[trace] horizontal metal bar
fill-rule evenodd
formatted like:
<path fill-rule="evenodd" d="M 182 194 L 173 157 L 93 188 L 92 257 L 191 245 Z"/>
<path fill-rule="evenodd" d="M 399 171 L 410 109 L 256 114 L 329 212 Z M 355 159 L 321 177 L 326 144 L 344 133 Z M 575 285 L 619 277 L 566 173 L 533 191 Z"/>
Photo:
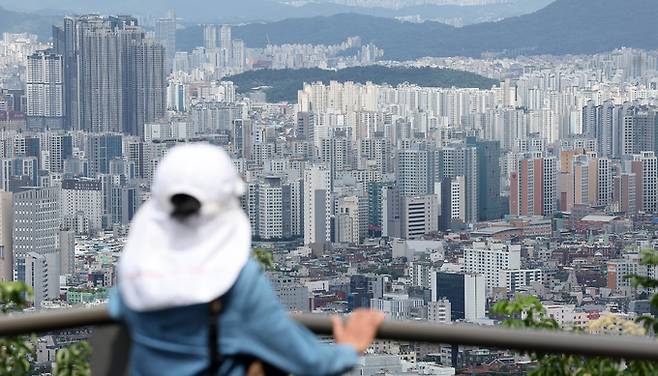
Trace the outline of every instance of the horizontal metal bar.
<path fill-rule="evenodd" d="M 528 352 L 568 354 L 587 356 L 600 356 L 616 358 L 658 361 L 658 342 L 647 337 L 633 337 L 605 336 L 544 331 L 511 329 L 487 326 L 456 325 L 434 324 L 423 322 L 395 321 L 386 321 L 380 328 L 377 335 L 379 339 L 416 342 L 422 342 L 465 345 L 506 349 Z M 105 325 L 114 323 L 103 306 L 91 308 L 60 311 L 46 311 L 28 314 L 13 315 L 0 318 L 0 336 L 6 336 L 53 331 L 76 327 Z M 324 335 L 332 335 L 332 324 L 328 317 L 323 315 L 293 314 L 294 319 L 317 334 Z"/>
<path fill-rule="evenodd" d="M 622 359 L 658 361 L 658 342 L 647 337 L 634 337 L 606 336 L 586 334 L 505 328 L 488 326 L 435 324 L 423 322 L 412 322 L 388 321 L 383 323 L 377 334 L 377 338 L 390 340 L 465 345 L 515 350 L 526 352 L 548 353 L 581 355 L 590 357 L 599 356 Z M 328 335 L 332 334 L 331 323 L 326 317 L 317 315 L 292 315 L 295 319 L 315 333 Z"/>
<path fill-rule="evenodd" d="M 91 308 L 78 308 L 63 310 L 55 310 L 43 311 L 32 313 L 16 314 L 0 317 L 0 336 L 11 336 L 52 331 L 88 326 L 105 325 L 115 323 L 110 317 L 105 306 L 99 306 Z"/>

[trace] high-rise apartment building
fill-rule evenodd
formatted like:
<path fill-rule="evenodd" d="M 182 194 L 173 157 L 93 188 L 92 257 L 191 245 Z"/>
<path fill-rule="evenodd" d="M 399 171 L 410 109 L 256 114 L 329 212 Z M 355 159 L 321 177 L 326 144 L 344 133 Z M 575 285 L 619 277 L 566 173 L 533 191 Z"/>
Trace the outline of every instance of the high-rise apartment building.
<path fill-rule="evenodd" d="M 488 220 L 497 219 L 503 216 L 501 205 L 501 186 L 500 182 L 501 174 L 500 161 L 501 153 L 499 141 L 489 140 L 476 140 L 472 138 L 468 140 L 468 145 L 474 145 L 476 149 L 477 159 L 477 208 L 478 220 Z"/>
<path fill-rule="evenodd" d="M 131 178 L 143 178 L 145 173 L 144 143 L 134 138 L 127 138 L 125 141 L 125 155 L 126 159 L 133 167 L 133 173 Z"/>
<path fill-rule="evenodd" d="M 275 239 L 279 239 L 283 238 L 283 227 L 284 221 L 289 223 L 290 217 L 284 215 L 283 204 L 284 189 L 282 182 L 282 178 L 272 176 L 265 177 L 258 187 L 258 237 L 264 240 Z M 286 212 L 289 212 L 290 205 L 287 205 Z"/>
<path fill-rule="evenodd" d="M 464 176 L 456 176 L 449 181 L 450 189 L 450 196 L 449 200 L 446 200 L 445 204 L 449 209 L 449 217 L 452 223 L 458 223 L 462 225 L 466 223 L 466 185 Z"/>
<path fill-rule="evenodd" d="M 60 257 L 60 272 L 62 275 L 71 274 L 75 273 L 75 235 L 74 231 L 64 227 L 59 232 L 59 238 L 58 238 Z"/>
<path fill-rule="evenodd" d="M 87 137 L 86 154 L 89 161 L 89 176 L 93 177 L 99 174 L 106 174 L 110 172 L 110 161 L 116 158 L 123 156 L 123 139 L 121 134 L 106 133 L 104 134 L 91 134 Z"/>
<path fill-rule="evenodd" d="M 164 46 L 166 56 L 165 63 L 166 72 L 168 73 L 172 71 L 172 69 L 176 51 L 176 18 L 172 11 L 169 17 L 157 19 L 155 25 L 155 39 Z"/>
<path fill-rule="evenodd" d="M 217 29 L 215 25 L 208 24 L 203 26 L 203 47 L 207 50 L 213 50 L 217 48 Z"/>
<path fill-rule="evenodd" d="M 156 121 L 164 116 L 166 107 L 166 88 L 167 90 L 165 47 L 151 38 L 140 41 L 133 42 L 129 50 L 130 75 L 128 81 L 129 90 L 127 94 L 128 100 L 124 99 L 127 104 L 126 110 L 130 115 L 122 129 L 123 133 L 134 135 L 143 136 L 144 124 Z"/>
<path fill-rule="evenodd" d="M 229 25 L 221 25 L 219 31 L 219 40 L 220 42 L 219 47 L 228 51 L 230 51 L 232 47 L 232 41 L 231 26 Z"/>
<path fill-rule="evenodd" d="M 409 277 L 411 281 L 411 285 L 417 287 L 427 288 L 431 288 L 431 283 L 432 273 L 434 272 L 434 268 L 431 262 L 422 260 L 415 260 L 409 262 Z"/>
<path fill-rule="evenodd" d="M 624 106 L 616 105 L 611 101 L 606 101 L 602 104 L 596 107 L 591 100 L 583 109 L 582 118 L 583 136 L 597 140 L 597 154 L 601 157 L 619 157 L 621 153 L 622 144 L 621 144 L 624 119 Z"/>
<path fill-rule="evenodd" d="M 658 210 L 658 188 L 657 165 L 657 159 L 654 152 L 647 151 L 639 154 L 634 154 L 624 161 L 627 171 L 635 175 L 635 197 L 636 201 L 635 206 L 638 211 L 643 211 L 646 213 L 656 213 Z"/>
<path fill-rule="evenodd" d="M 450 302 L 451 318 L 454 321 L 458 320 L 475 321 L 485 318 L 485 306 L 486 302 L 485 289 L 485 278 L 481 275 L 469 273 L 456 273 L 436 272 L 432 274 L 431 297 L 432 302 L 446 300 Z"/>
<path fill-rule="evenodd" d="M 497 287 L 501 287 L 506 289 L 510 292 L 515 292 L 520 289 L 530 287 L 534 284 L 539 284 L 543 283 L 543 274 L 541 269 L 517 269 L 513 270 L 501 270 L 499 279 L 499 283 Z"/>
<path fill-rule="evenodd" d="M 335 180 L 338 173 L 350 167 L 350 160 L 349 156 L 350 152 L 350 143 L 348 139 L 344 137 L 333 137 L 331 138 L 322 138 L 320 144 L 320 161 L 330 167 L 329 168 L 331 173 L 332 185 Z"/>
<path fill-rule="evenodd" d="M 103 206 L 103 195 L 101 183 L 99 181 L 91 179 L 66 179 L 62 181 L 62 187 L 60 195 L 60 213 L 61 222 L 65 227 L 73 229 L 77 234 L 92 234 L 100 230 L 102 226 Z"/>
<path fill-rule="evenodd" d="M 321 165 L 310 166 L 304 173 L 303 190 L 303 196 L 304 244 L 322 244 L 331 241 L 331 217 L 332 213 L 331 198 L 331 177 L 330 170 Z"/>
<path fill-rule="evenodd" d="M 37 131 L 50 129 L 55 130 L 65 128 L 65 110 L 64 69 L 63 56 L 51 50 L 41 50 L 27 57 L 27 72 L 26 91 L 27 103 L 26 124 L 28 129 Z"/>
<path fill-rule="evenodd" d="M 585 154 L 576 153 L 572 151 L 562 151 L 560 158 L 559 187 L 559 209 L 565 211 L 571 211 L 574 205 L 582 205 L 596 207 L 607 207 L 612 204 L 613 196 L 613 174 L 611 161 L 607 158 L 598 158 L 594 152 L 589 152 Z"/>
<path fill-rule="evenodd" d="M 401 223 L 401 237 L 405 239 L 410 239 L 422 237 L 424 235 L 438 231 L 439 210 L 438 195 L 424 195 L 422 196 L 403 196 L 401 200 L 401 211 L 400 215 Z"/>
<path fill-rule="evenodd" d="M 417 196 L 429 194 L 433 192 L 434 162 L 434 155 L 431 151 L 415 148 L 413 149 L 404 149 L 398 151 L 397 156 L 396 175 L 398 188 L 402 196 Z"/>
<path fill-rule="evenodd" d="M 621 135 L 621 156 L 636 154 L 647 151 L 651 151 L 656 152 L 656 134 L 658 126 L 658 116 L 655 109 L 645 106 L 632 106 L 626 109 L 623 118 L 623 125 Z"/>
<path fill-rule="evenodd" d="M 48 147 L 50 162 L 50 172 L 62 172 L 64 168 L 64 161 L 73 156 L 73 139 L 71 135 L 65 134 L 48 134 Z"/>
<path fill-rule="evenodd" d="M 297 112 L 297 118 L 296 135 L 297 137 L 310 143 L 314 143 L 315 119 L 315 115 L 311 112 Z"/>
<path fill-rule="evenodd" d="M 613 199 L 614 197 L 613 206 L 614 210 L 620 212 L 625 213 L 628 215 L 633 215 L 637 213 L 636 184 L 636 177 L 634 173 L 622 173 L 613 177 Z"/>
<path fill-rule="evenodd" d="M 0 186 L 4 192 L 14 191 L 18 188 L 25 186 L 36 186 L 38 182 L 38 160 L 34 157 L 24 157 L 20 158 L 6 158 L 0 160 Z"/>
<path fill-rule="evenodd" d="M 32 289 L 32 293 L 31 300 L 35 307 L 39 308 L 43 300 L 56 298 L 59 289 L 56 263 L 60 261 L 55 257 L 57 253 L 41 254 L 34 252 L 28 252 L 16 260 L 16 279 L 23 282 Z"/>
<path fill-rule="evenodd" d="M 170 81 L 167 90 L 167 109 L 172 110 L 178 112 L 185 112 L 187 108 L 186 100 L 187 92 L 186 86 L 183 82 L 179 81 Z"/>
<path fill-rule="evenodd" d="M 399 190 L 396 186 L 386 186 L 382 188 L 381 202 L 382 208 L 382 236 L 395 237 L 401 237 L 401 196 Z"/>
<path fill-rule="evenodd" d="M 237 39 L 232 41 L 230 66 L 234 68 L 236 72 L 243 72 L 244 68 L 246 56 L 246 49 L 244 41 L 240 39 Z"/>
<path fill-rule="evenodd" d="M 12 192 L 0 191 L 0 281 L 9 281 L 13 280 L 13 236 L 12 232 L 14 223 L 13 201 Z"/>
<path fill-rule="evenodd" d="M 464 249 L 465 266 L 465 270 L 470 273 L 480 274 L 484 276 L 488 292 L 494 288 L 505 284 L 501 280 L 502 275 L 501 272 L 505 270 L 516 270 L 521 268 L 521 245 L 509 245 L 501 243 L 486 242 L 474 242 L 471 247 Z"/>
<path fill-rule="evenodd" d="M 35 304 L 38 305 L 42 299 L 51 299 L 57 297 L 59 293 L 59 255 L 57 246 L 59 230 L 59 196 L 57 188 L 47 188 L 27 187 L 13 194 L 13 210 L 14 214 L 13 229 L 13 254 L 15 279 L 24 281 L 35 290 L 34 299 Z"/>
<path fill-rule="evenodd" d="M 510 214 L 517 216 L 525 216 L 540 215 L 549 216 L 553 214 L 557 211 L 557 161 L 555 157 L 543 157 L 540 152 L 522 154 L 517 162 L 516 169 L 510 173 Z"/>
<path fill-rule="evenodd" d="M 165 111 L 166 78 L 165 63 L 165 50 L 162 45 L 146 38 L 136 19 L 130 16 L 104 17 L 96 15 L 88 15 L 76 17 L 65 17 L 63 26 L 53 27 L 54 52 L 63 56 L 64 65 L 65 113 L 67 117 L 67 128 L 95 132 L 123 132 L 140 135 L 144 122 L 151 122 L 163 116 Z"/>
<path fill-rule="evenodd" d="M 463 176 L 463 191 L 460 193 L 463 198 L 464 208 L 463 223 L 474 223 L 478 221 L 478 201 L 479 197 L 478 188 L 479 177 L 477 148 L 475 146 L 461 145 L 450 145 L 438 151 L 437 175 L 442 179 L 449 179 L 453 180 L 459 176 Z"/>
<path fill-rule="evenodd" d="M 354 195 L 338 197 L 335 205 L 336 209 L 335 224 L 336 232 L 335 241 L 351 244 L 359 244 L 365 239 L 367 231 L 367 218 L 368 210 L 366 197 Z"/>

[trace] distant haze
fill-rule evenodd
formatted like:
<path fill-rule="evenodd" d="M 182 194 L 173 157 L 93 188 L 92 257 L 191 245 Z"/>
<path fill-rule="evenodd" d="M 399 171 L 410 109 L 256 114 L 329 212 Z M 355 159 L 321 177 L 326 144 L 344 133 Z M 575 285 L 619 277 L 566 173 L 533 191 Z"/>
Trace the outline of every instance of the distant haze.
<path fill-rule="evenodd" d="M 533 12 L 549 4 L 553 0 L 328 0 L 314 1 L 236 0 L 116 0 L 112 1 L 100 0 L 26 0 L 17 2 L 13 0 L 0 0 L 0 6 L 7 9 L 59 15 L 73 13 L 130 14 L 149 17 L 160 17 L 173 8 L 184 23 L 211 22 L 228 22 L 232 23 L 256 21 L 270 21 L 296 17 L 326 16 L 341 13 L 353 12 L 383 17 L 417 17 L 421 19 L 447 20 L 455 19 L 466 24 L 488 21 Z"/>
<path fill-rule="evenodd" d="M 655 16 L 658 12 L 658 0 L 558 0 L 537 12 L 496 22 L 482 23 L 458 28 L 435 22 L 413 23 L 355 14 L 342 14 L 329 17 L 295 18 L 269 23 L 254 23 L 233 28 L 233 36 L 242 39 L 249 47 L 263 47 L 269 42 L 276 44 L 297 43 L 335 45 L 352 36 L 359 36 L 365 43 L 372 43 L 384 50 L 384 58 L 394 60 L 414 59 L 426 56 L 468 56 L 477 57 L 486 52 L 491 52 L 508 56 L 547 54 L 583 54 L 607 51 L 624 46 L 647 49 L 658 49 L 658 35 L 655 31 Z M 177 44 L 179 50 L 189 50 L 203 42 L 201 28 L 197 26 L 179 30 Z"/>

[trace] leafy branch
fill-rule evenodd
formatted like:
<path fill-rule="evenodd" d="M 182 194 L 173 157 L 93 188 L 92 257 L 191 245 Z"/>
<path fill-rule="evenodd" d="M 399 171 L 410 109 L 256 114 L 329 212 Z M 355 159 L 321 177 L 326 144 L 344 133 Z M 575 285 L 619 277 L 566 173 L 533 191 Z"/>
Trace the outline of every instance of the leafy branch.
<path fill-rule="evenodd" d="M 253 252 L 253 256 L 256 260 L 264 269 L 268 270 L 273 268 L 274 264 L 272 253 L 267 251 L 266 249 L 260 248 L 254 248 Z"/>
<path fill-rule="evenodd" d="M 638 376 L 658 374 L 658 364 L 645 361 L 630 361 L 626 362 L 608 358 L 597 357 L 587 358 L 571 355 L 546 355 L 545 354 L 529 354 L 537 366 L 528 373 L 532 376 L 565 376 L 569 375 L 584 376 L 601 375 L 599 376 L 626 375 Z M 497 302 L 492 308 L 492 313 L 504 317 L 503 326 L 514 328 L 528 328 L 550 330 L 560 330 L 558 322 L 552 318 L 546 316 L 545 310 L 538 298 L 531 296 L 517 296 L 514 300 Z M 652 331 L 658 334 L 658 320 L 652 316 L 645 315 L 636 320 L 642 327 L 630 321 L 609 316 L 599 319 L 595 328 L 602 330 L 621 331 L 627 334 L 634 334 Z M 658 290 L 658 280 L 643 276 L 630 276 L 629 278 L 635 287 L 639 287 Z M 643 250 L 641 258 L 642 264 L 650 266 L 658 266 L 658 253 L 654 250 Z M 650 303 L 652 307 L 658 308 L 658 293 L 651 296 Z"/>
<path fill-rule="evenodd" d="M 87 376 L 91 375 L 91 368 L 89 363 L 91 356 L 91 346 L 85 341 L 80 341 L 57 351 L 56 358 L 56 364 L 54 370 L 54 376 Z"/>
<path fill-rule="evenodd" d="M 30 359 L 34 359 L 35 353 L 28 337 L 22 336 L 20 337 L 14 337 L 0 338 L 0 375 L 9 375 L 13 376 L 26 375 L 30 372 L 31 368 Z M 32 294 L 30 287 L 23 282 L 18 281 L 14 282 L 6 282 L 0 283 L 0 311 L 4 314 L 14 311 L 22 310 L 28 306 L 28 299 Z"/>
<path fill-rule="evenodd" d="M 31 362 L 36 356 L 33 344 L 35 335 L 14 337 L 0 338 L 0 376 L 25 376 L 33 373 Z M 70 346 L 59 350 L 56 355 L 56 362 L 54 376 L 87 376 L 91 374 L 89 362 L 91 349 L 87 342 L 81 341 Z M 31 288 L 26 284 L 20 281 L 13 282 L 0 282 L 0 311 L 4 314 L 21 310 L 27 308 L 32 294 Z"/>

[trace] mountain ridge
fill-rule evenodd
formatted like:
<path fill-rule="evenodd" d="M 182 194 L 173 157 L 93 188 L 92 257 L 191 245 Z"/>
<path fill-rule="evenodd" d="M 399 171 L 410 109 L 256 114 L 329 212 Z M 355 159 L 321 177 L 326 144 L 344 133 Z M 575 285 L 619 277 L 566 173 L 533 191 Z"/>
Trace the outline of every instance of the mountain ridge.
<path fill-rule="evenodd" d="M 352 5 L 344 5 L 328 2 L 313 2 L 298 6 L 272 0 L 224 0 L 220 1 L 210 0 L 145 0 L 138 2 L 131 0 L 98 1 L 88 0 L 24 0 L 18 3 L 10 0 L 0 0 L 0 5 L 13 10 L 24 12 L 39 12 L 44 9 L 60 11 L 56 14 L 85 13 L 99 12 L 104 14 L 125 13 L 144 15 L 152 15 L 163 14 L 170 9 L 176 10 L 179 17 L 184 18 L 186 22 L 199 23 L 213 23 L 225 22 L 229 23 L 250 22 L 258 20 L 270 22 L 292 17 L 301 17 L 326 16 L 341 13 L 357 13 L 389 18 L 421 15 L 424 19 L 441 18 L 461 18 L 466 24 L 507 17 L 530 12 L 544 6 L 552 0 L 513 0 L 509 3 L 472 6 L 450 5 L 436 5 L 432 4 L 408 6 L 397 9 L 391 9 L 379 7 L 364 7 Z"/>
<path fill-rule="evenodd" d="M 426 56 L 461 56 L 478 57 L 487 51 L 504 56 L 543 54 L 588 54 L 612 50 L 623 46 L 648 49 L 658 49 L 658 35 L 655 31 L 655 17 L 658 13 L 658 0 L 556 0 L 538 11 L 493 22 L 480 23 L 457 28 L 436 22 L 413 23 L 352 13 L 306 18 L 291 18 L 281 21 L 238 25 L 233 28 L 233 37 L 243 39 L 248 47 L 262 47 L 269 41 L 276 44 L 291 43 L 336 44 L 351 36 L 360 36 L 365 43 L 374 43 L 385 51 L 384 59 L 399 60 L 415 59 Z M 17 32 L 31 32 L 39 35 L 41 40 L 47 40 L 51 33 L 50 25 L 61 23 L 61 17 L 52 15 L 52 10 L 44 14 L 31 14 L 0 9 L 0 31 Z M 181 30 L 177 33 L 178 50 L 189 50 L 202 44 L 202 33 L 199 25 Z M 244 0 L 248 3 L 259 0 Z"/>
<path fill-rule="evenodd" d="M 327 17 L 299 18 L 263 24 L 250 24 L 234 27 L 234 37 L 243 39 L 249 47 L 263 46 L 268 38 L 273 43 L 307 43 L 330 44 L 339 43 L 348 36 L 361 36 L 365 43 L 371 42 L 384 49 L 386 59 L 412 59 L 427 56 L 479 56 L 485 52 L 494 52 L 508 55 L 531 54 L 573 54 L 602 52 L 623 46 L 650 49 L 658 48 L 658 35 L 655 31 L 655 16 L 658 12 L 658 0 L 557 0 L 541 10 L 525 15 L 508 18 L 497 22 L 488 22 L 457 28 L 435 22 L 413 23 L 353 14 L 343 14 Z"/>
<path fill-rule="evenodd" d="M 41 41 L 47 40 L 51 36 L 52 26 L 55 22 L 61 22 L 61 17 L 57 17 L 49 15 L 42 15 L 30 13 L 11 11 L 0 6 L 0 32 L 21 33 L 26 32 L 38 35 Z"/>

